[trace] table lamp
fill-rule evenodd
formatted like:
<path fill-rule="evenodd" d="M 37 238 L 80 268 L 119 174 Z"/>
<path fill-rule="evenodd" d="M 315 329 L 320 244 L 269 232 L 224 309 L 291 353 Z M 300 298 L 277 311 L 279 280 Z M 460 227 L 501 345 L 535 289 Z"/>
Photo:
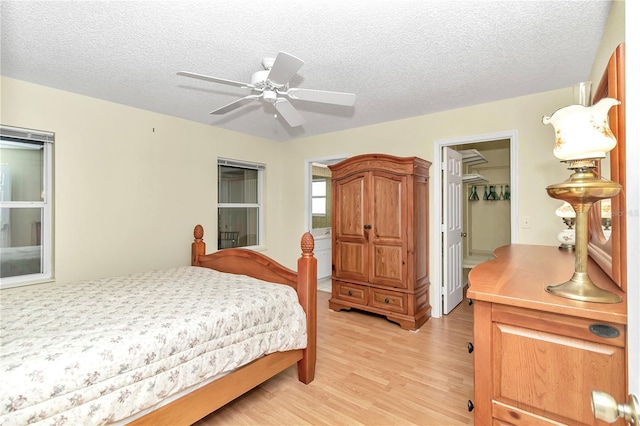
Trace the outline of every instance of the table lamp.
<path fill-rule="evenodd" d="M 552 124 L 555 130 L 555 138 L 554 155 L 563 162 L 568 163 L 568 169 L 573 171 L 569 179 L 561 183 L 550 185 L 546 189 L 549 196 L 569 203 L 575 211 L 575 269 L 572 277 L 564 283 L 547 286 L 546 291 L 555 295 L 579 301 L 606 303 L 616 303 L 622 300 L 618 295 L 603 289 L 594 284 L 587 272 L 588 256 L 588 212 L 594 202 L 616 196 L 621 190 L 620 184 L 595 176 L 596 160 L 603 158 L 614 148 L 617 142 L 609 126 L 608 119 L 608 112 L 611 107 L 621 104 L 618 100 L 611 98 L 604 98 L 592 106 L 572 105 L 560 109 L 542 120 L 544 124 Z"/>

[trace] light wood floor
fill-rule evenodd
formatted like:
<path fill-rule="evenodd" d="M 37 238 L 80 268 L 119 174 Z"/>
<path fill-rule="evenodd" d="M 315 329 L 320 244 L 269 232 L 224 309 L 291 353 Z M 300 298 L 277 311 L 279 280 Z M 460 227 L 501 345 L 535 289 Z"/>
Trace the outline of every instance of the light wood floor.
<path fill-rule="evenodd" d="M 431 319 L 417 332 L 406 331 L 383 317 L 355 311 L 332 312 L 328 307 L 329 293 L 318 292 L 318 353 L 315 379 L 309 386 L 298 382 L 295 366 L 287 370 L 200 421 L 197 426 L 235 425 L 473 425 L 472 413 L 467 411 L 467 402 L 473 395 L 473 355 L 468 353 L 467 345 L 472 339 L 472 308 L 465 299 L 451 314 L 440 319 Z"/>

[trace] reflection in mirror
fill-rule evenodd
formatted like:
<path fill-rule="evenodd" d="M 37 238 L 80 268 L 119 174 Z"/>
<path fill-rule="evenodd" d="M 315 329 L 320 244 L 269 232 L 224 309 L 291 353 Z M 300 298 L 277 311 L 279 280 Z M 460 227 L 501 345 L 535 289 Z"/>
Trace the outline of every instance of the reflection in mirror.
<path fill-rule="evenodd" d="M 560 207 L 556 209 L 556 215 L 562 219 L 567 228 L 562 230 L 556 237 L 561 244 L 559 248 L 563 250 L 575 250 L 575 241 L 576 237 L 574 228 L 576 215 L 574 209 L 566 200 Z"/>
<path fill-rule="evenodd" d="M 590 238 L 588 244 L 589 255 L 611 278 L 622 290 L 626 292 L 626 196 L 625 192 L 626 184 L 626 133 L 625 119 L 626 113 L 625 90 L 625 63 L 624 42 L 616 48 L 612 55 L 603 76 L 593 97 L 593 104 L 605 97 L 618 99 L 621 103 L 617 108 L 612 108 L 609 112 L 609 125 L 617 140 L 617 145 L 600 164 L 599 171 L 601 176 L 622 185 L 622 189 L 618 195 L 612 199 L 608 200 L 609 206 L 605 204 L 603 213 L 603 205 L 595 204 L 590 210 Z"/>
<path fill-rule="evenodd" d="M 607 199 L 598 202 L 592 207 L 591 218 L 595 223 L 601 223 L 602 227 L 602 234 L 595 232 L 592 238 L 598 238 L 603 243 L 607 242 L 610 239 L 612 222 L 611 219 L 611 199 Z M 611 180 L 611 162 L 610 153 L 607 153 L 606 157 L 598 161 L 597 166 L 597 171 L 598 177 Z"/>
<path fill-rule="evenodd" d="M 595 214 L 591 215 L 592 220 L 596 223 L 600 223 L 600 232 L 596 232 L 592 231 L 592 238 L 597 238 L 602 243 L 606 243 L 610 239 L 612 223 L 611 212 L 612 206 L 611 199 L 604 199 L 594 204 L 592 208 Z M 594 231 L 598 231 L 596 227 Z"/>

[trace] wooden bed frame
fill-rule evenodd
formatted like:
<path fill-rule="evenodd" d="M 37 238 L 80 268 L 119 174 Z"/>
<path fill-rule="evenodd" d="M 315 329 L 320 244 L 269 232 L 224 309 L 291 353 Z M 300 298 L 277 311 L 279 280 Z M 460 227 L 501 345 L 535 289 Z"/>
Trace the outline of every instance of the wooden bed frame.
<path fill-rule="evenodd" d="M 171 426 L 192 424 L 296 363 L 298 368 L 298 379 L 308 385 L 314 378 L 316 359 L 316 333 L 317 287 L 317 261 L 313 255 L 314 240 L 311 234 L 307 232 L 302 236 L 301 243 L 302 254 L 297 265 L 297 273 L 285 267 L 266 256 L 257 252 L 240 248 L 224 249 L 211 254 L 206 254 L 206 246 L 203 240 L 204 231 L 201 225 L 197 225 L 194 230 L 194 241 L 192 245 L 192 265 L 210 268 L 224 272 L 247 275 L 266 281 L 289 285 L 297 291 L 299 301 L 306 313 L 308 342 L 305 349 L 273 353 L 256 360 L 213 382 L 186 395 L 130 423 L 130 425 L 164 425 Z"/>

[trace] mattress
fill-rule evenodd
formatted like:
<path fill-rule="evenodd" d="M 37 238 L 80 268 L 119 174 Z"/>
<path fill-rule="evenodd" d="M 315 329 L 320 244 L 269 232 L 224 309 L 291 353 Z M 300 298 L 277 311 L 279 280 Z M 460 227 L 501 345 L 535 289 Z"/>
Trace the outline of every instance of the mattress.
<path fill-rule="evenodd" d="M 306 318 L 292 287 L 197 267 L 182 267 L 132 275 L 44 287 L 23 287 L 3 290 L 1 294 L 2 311 L 0 365 L 3 384 L 0 388 L 0 425 L 33 424 L 105 424 L 127 418 L 185 389 L 246 364 L 268 353 L 306 348 Z"/>

